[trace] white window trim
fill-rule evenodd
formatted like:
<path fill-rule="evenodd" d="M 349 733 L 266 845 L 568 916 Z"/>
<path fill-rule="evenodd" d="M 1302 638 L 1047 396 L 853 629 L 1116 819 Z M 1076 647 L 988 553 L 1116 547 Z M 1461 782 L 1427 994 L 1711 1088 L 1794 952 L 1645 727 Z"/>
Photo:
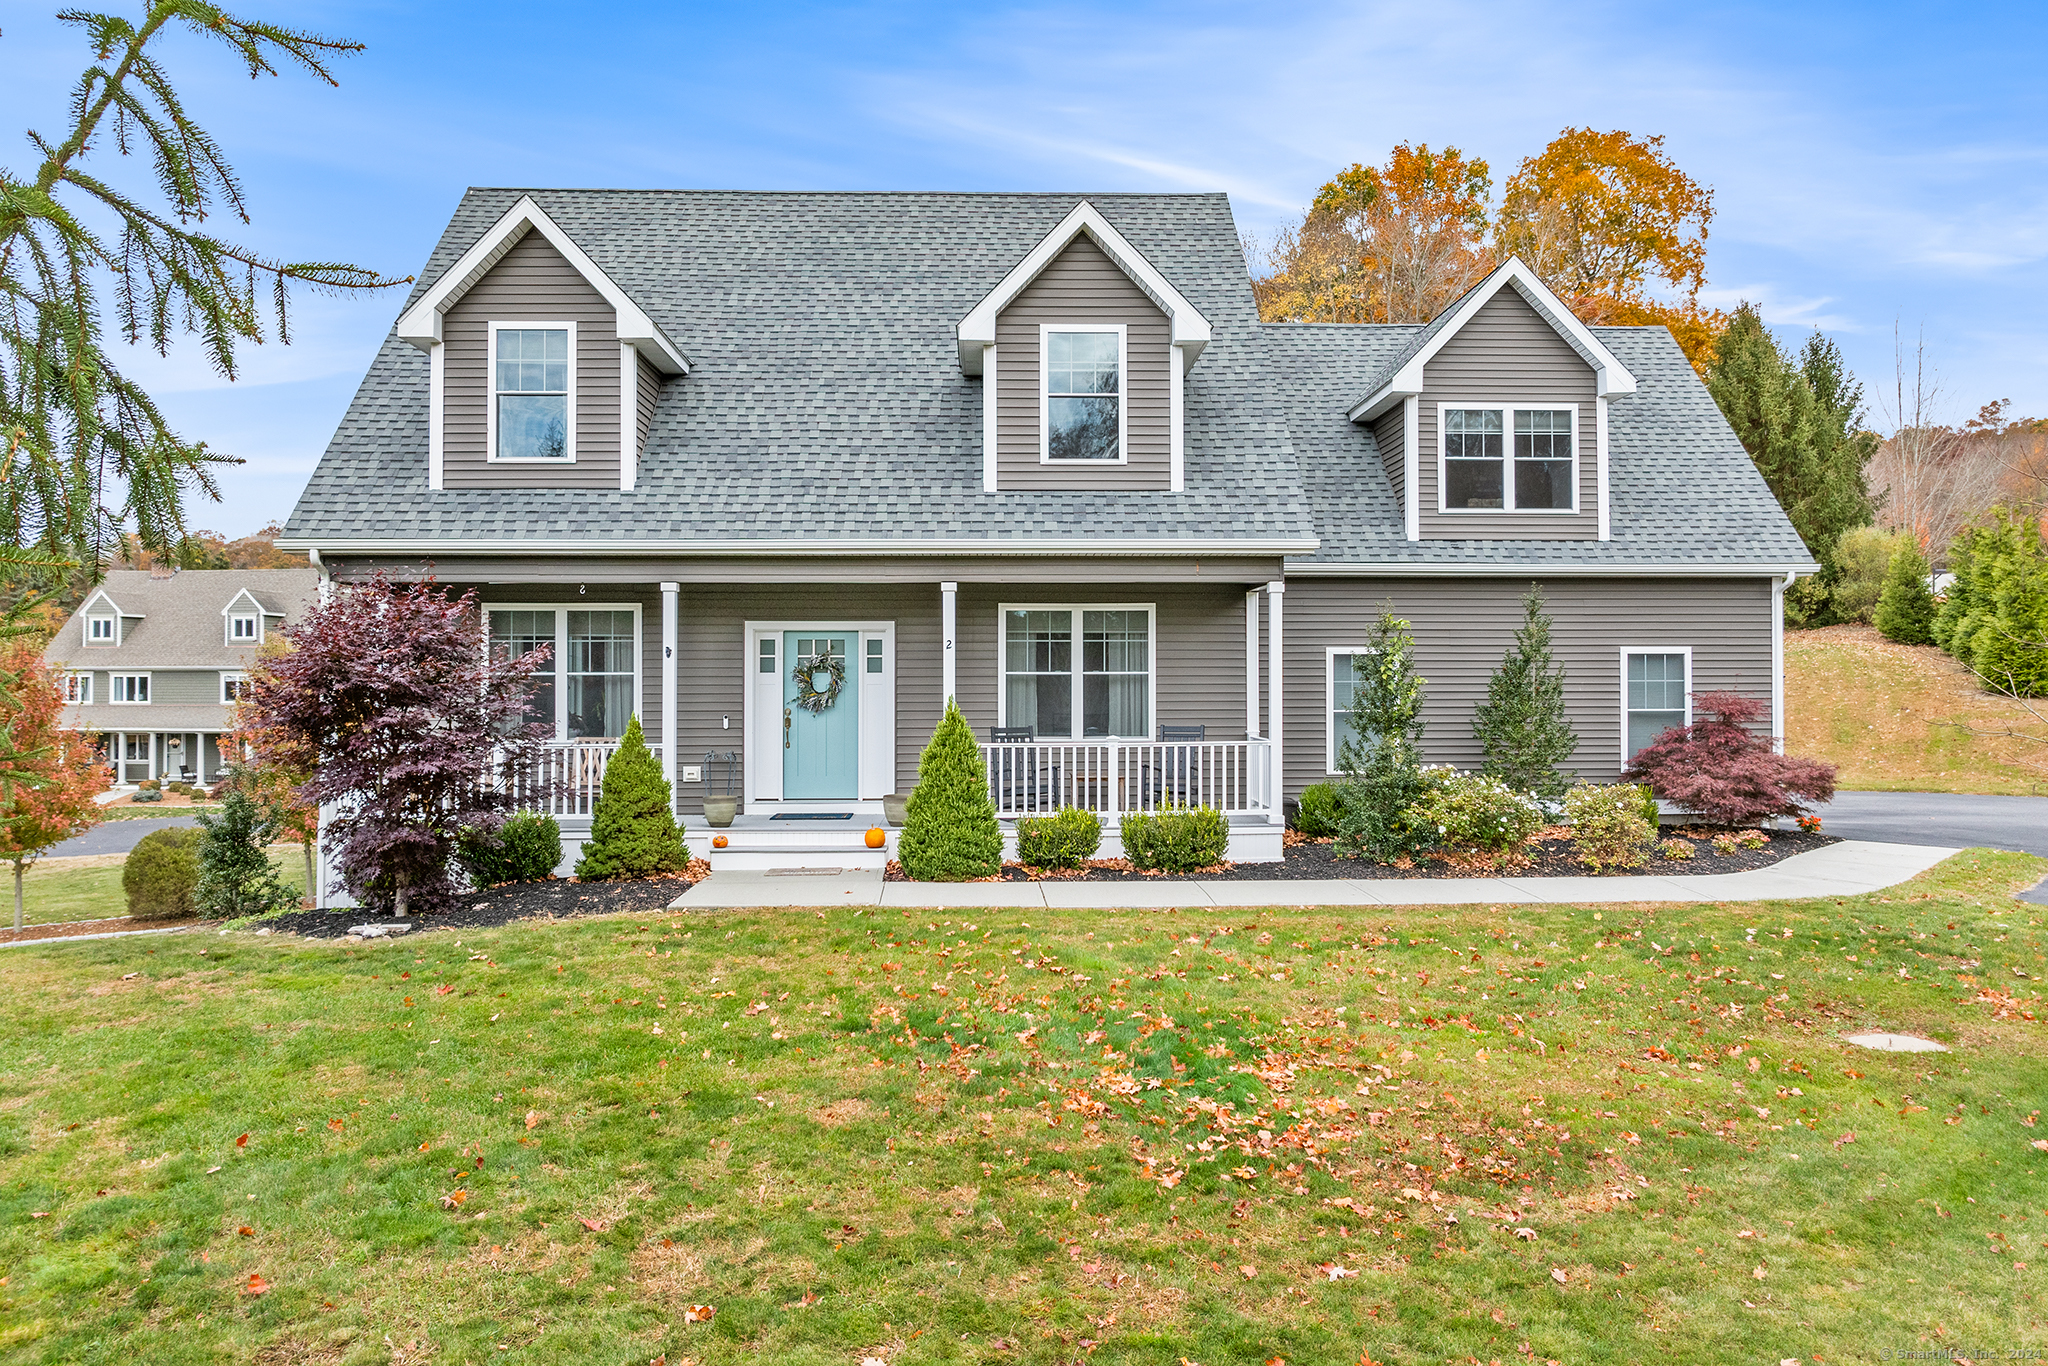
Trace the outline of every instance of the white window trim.
<path fill-rule="evenodd" d="M 227 616 L 227 641 L 230 646 L 242 646 L 261 645 L 264 635 L 263 613 L 259 612 L 236 612 Z M 255 633 L 253 637 L 236 637 L 235 632 L 236 623 L 253 620 L 255 624 Z"/>
<path fill-rule="evenodd" d="M 1370 646 L 1329 646 L 1326 651 L 1324 675 L 1324 722 L 1326 733 L 1326 776 L 1340 776 L 1344 771 L 1339 767 L 1338 756 L 1340 747 L 1334 705 L 1334 660 L 1340 655 L 1358 655 L 1375 653 Z"/>
<path fill-rule="evenodd" d="M 119 646 L 121 631 L 121 620 L 118 614 L 96 613 L 87 615 L 85 633 L 85 645 L 96 647 Z M 94 637 L 93 627 L 102 622 L 112 622 L 112 638 Z"/>
<path fill-rule="evenodd" d="M 1436 404 L 1438 514 L 1449 516 L 1499 516 L 1509 514 L 1540 516 L 1579 516 L 1582 502 L 1580 469 L 1584 431 L 1578 403 L 1534 403 L 1512 404 L 1495 401 L 1449 401 Z M 1521 508 L 1514 506 L 1514 418 L 1517 411 L 1563 411 L 1572 413 L 1571 503 L 1567 508 Z M 1446 500 L 1448 454 L 1445 415 L 1451 409 L 1498 409 L 1503 415 L 1503 508 L 1451 508 Z"/>
<path fill-rule="evenodd" d="M 219 697 L 222 705 L 233 705 L 235 699 L 230 699 L 227 694 L 227 690 L 230 683 L 246 682 L 248 676 L 245 671 L 221 671 L 219 678 Z"/>
<path fill-rule="evenodd" d="M 148 681 L 153 677 L 149 671 L 125 671 L 110 674 L 109 704 L 114 705 L 141 706 L 150 704 L 150 697 L 153 697 L 153 685 Z M 119 682 L 123 679 L 140 679 L 144 681 L 144 690 L 149 696 L 139 700 L 121 698 Z"/>
<path fill-rule="evenodd" d="M 750 620 L 745 621 L 741 727 L 742 797 L 746 803 L 783 801 L 782 723 L 786 654 L 782 643 L 787 632 L 852 635 L 863 660 L 870 638 L 883 641 L 884 672 L 872 675 L 849 664 L 848 686 L 856 686 L 860 709 L 856 800 L 875 800 L 898 789 L 896 742 L 896 623 L 888 620 Z M 776 669 L 770 674 L 758 673 L 760 641 L 773 640 Z M 831 808 L 834 802 L 814 803 L 798 798 L 798 809 Z"/>
<path fill-rule="evenodd" d="M 65 672 L 61 686 L 64 705 L 92 705 L 95 675 L 89 670 L 74 670 Z"/>
<path fill-rule="evenodd" d="M 1619 734 L 1618 747 L 1620 754 L 1618 768 L 1626 769 L 1630 763 L 1628 722 L 1630 710 L 1628 696 L 1628 657 L 1637 654 L 1680 654 L 1685 660 L 1684 715 L 1683 724 L 1689 726 L 1693 721 L 1692 699 L 1694 690 L 1693 646 L 1633 644 L 1620 647 L 1619 654 Z"/>
<path fill-rule="evenodd" d="M 1038 397 L 1039 463 L 1085 468 L 1125 465 L 1129 463 L 1128 427 L 1129 405 L 1128 325 L 1121 323 L 1041 323 L 1039 329 Z M 1050 454 L 1049 407 L 1049 334 L 1056 333 L 1115 333 L 1118 339 L 1119 456 L 1115 461 L 1054 459 Z"/>
<path fill-rule="evenodd" d="M 577 464 L 578 371 L 579 367 L 577 324 L 573 319 L 534 321 L 491 321 L 487 323 L 487 346 L 484 394 L 486 399 L 486 462 L 512 465 L 554 467 Z M 502 330 L 566 330 L 568 334 L 567 420 L 565 438 L 566 457 L 500 457 L 497 452 L 497 403 L 496 374 L 498 335 Z M 637 431 L 636 413 L 632 423 Z"/>
<path fill-rule="evenodd" d="M 1141 736 L 1096 736 L 1040 737 L 1050 743 L 1084 743 L 1118 741 L 1152 741 L 1159 725 L 1158 663 L 1159 657 L 1158 613 L 1155 603 L 1034 602 L 998 604 L 996 646 L 997 727 L 1007 727 L 1007 615 L 1014 611 L 1067 611 L 1073 613 L 1072 624 L 1071 714 L 1076 731 L 1083 728 L 1082 612 L 1090 611 L 1141 611 L 1147 614 L 1148 644 L 1148 732 Z"/>
<path fill-rule="evenodd" d="M 633 654 L 633 714 L 641 716 L 643 728 L 647 725 L 644 690 L 644 629 L 640 604 L 629 602 L 585 601 L 579 600 L 572 602 L 509 602 L 491 601 L 482 603 L 485 649 L 489 650 L 489 613 L 496 611 L 546 611 L 554 613 L 554 646 L 553 655 L 555 694 L 554 742 L 573 743 L 567 735 L 567 614 L 572 611 L 632 611 L 635 646 Z"/>

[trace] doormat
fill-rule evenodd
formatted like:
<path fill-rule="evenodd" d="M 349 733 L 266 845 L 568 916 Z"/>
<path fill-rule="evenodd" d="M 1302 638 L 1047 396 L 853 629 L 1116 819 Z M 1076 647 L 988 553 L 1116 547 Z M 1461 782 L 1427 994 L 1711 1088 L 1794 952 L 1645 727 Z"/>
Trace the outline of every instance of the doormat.
<path fill-rule="evenodd" d="M 771 817 L 771 821 L 829 821 L 852 820 L 852 813 L 779 813 Z"/>

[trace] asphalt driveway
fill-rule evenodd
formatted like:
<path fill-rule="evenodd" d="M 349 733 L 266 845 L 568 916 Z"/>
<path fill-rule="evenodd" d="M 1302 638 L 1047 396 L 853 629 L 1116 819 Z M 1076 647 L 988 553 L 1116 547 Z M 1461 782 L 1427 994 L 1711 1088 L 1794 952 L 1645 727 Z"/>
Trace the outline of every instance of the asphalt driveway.
<path fill-rule="evenodd" d="M 1820 809 L 1825 833 L 1842 838 L 1925 845 L 1980 846 L 2025 852 L 2048 857 L 2048 797 L 2031 797 L 1909 792 L 1840 792 L 1832 803 Z"/>
<path fill-rule="evenodd" d="M 83 834 L 61 843 L 47 851 L 48 857 L 62 857 L 124 853 L 132 849 L 144 836 L 156 830 L 180 827 L 195 827 L 198 823 L 195 817 L 189 815 L 106 821 Z"/>

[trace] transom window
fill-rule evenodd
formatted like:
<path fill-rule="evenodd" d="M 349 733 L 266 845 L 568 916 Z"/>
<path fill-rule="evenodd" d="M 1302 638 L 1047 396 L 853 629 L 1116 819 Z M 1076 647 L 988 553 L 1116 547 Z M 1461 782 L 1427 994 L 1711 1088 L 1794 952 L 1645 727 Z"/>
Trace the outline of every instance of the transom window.
<path fill-rule="evenodd" d="M 571 329 L 498 325 L 493 331 L 495 353 L 493 363 L 495 434 L 494 458 L 504 460 L 568 460 L 571 456 Z"/>
<path fill-rule="evenodd" d="M 101 644 L 111 644 L 115 642 L 117 634 L 117 619 L 111 615 L 90 616 L 87 621 L 87 638 L 89 642 Z"/>
<path fill-rule="evenodd" d="M 1573 511 L 1575 507 L 1574 409 L 1567 408 L 1445 408 L 1441 409 L 1443 460 L 1441 507 L 1446 511 Z"/>
<path fill-rule="evenodd" d="M 115 674 L 110 677 L 112 702 L 127 704 L 147 704 L 150 699 L 150 674 Z"/>
<path fill-rule="evenodd" d="M 254 643 L 260 638 L 260 617 L 255 614 L 236 614 L 229 618 L 229 635 L 232 643 Z"/>
<path fill-rule="evenodd" d="M 66 705 L 79 705 L 90 704 L 93 699 L 93 675 L 88 672 L 64 674 L 61 680 L 62 698 Z"/>
<path fill-rule="evenodd" d="M 519 657 L 544 647 L 548 652 L 532 675 L 535 689 L 527 719 L 553 727 L 557 739 L 618 738 L 636 709 L 638 690 L 638 614 L 631 608 L 565 609 L 541 607 L 492 607 L 487 614 L 490 647 L 497 659 Z"/>
<path fill-rule="evenodd" d="M 1048 327 L 1043 331 L 1045 355 L 1045 461 L 1121 461 L 1123 457 L 1121 390 L 1123 335 L 1121 327 L 1057 329 Z"/>
<path fill-rule="evenodd" d="M 1003 650 L 1002 726 L 1031 727 L 1038 738 L 1150 738 L 1151 728 L 1152 672 L 1152 610 L 1148 607 L 1025 607 L 1004 609 L 1002 617 Z"/>
<path fill-rule="evenodd" d="M 1625 652 L 1625 723 L 1624 764 L 1670 728 L 1685 726 L 1689 720 L 1689 652 L 1681 651 Z"/>

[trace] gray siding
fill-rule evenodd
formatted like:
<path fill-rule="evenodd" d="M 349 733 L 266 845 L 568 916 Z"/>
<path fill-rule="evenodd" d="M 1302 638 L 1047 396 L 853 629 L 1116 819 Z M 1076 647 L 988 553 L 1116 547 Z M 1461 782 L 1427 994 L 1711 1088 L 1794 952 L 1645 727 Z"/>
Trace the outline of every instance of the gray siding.
<path fill-rule="evenodd" d="M 1075 239 L 1002 313 L 997 322 L 998 382 L 998 487 L 1004 489 L 1166 489 L 1170 487 L 1171 353 L 1169 321 L 1156 304 L 1085 234 Z M 1123 377 L 1128 462 L 1120 465 L 1040 464 L 1040 325 L 1060 323 L 1126 323 L 1129 374 Z"/>
<path fill-rule="evenodd" d="M 1497 292 L 1426 366 L 1418 422 L 1420 533 L 1423 539 L 1597 539 L 1597 381 L 1591 366 L 1510 286 Z M 1519 403 L 1554 405 L 1577 404 L 1576 445 L 1579 513 L 1438 512 L 1438 479 L 1441 444 L 1438 437 L 1438 404 L 1459 406 Z"/>
<path fill-rule="evenodd" d="M 219 673 L 212 671 L 180 670 L 154 670 L 151 675 L 152 702 L 158 704 L 217 704 L 221 702 Z"/>
<path fill-rule="evenodd" d="M 648 434 L 664 377 L 644 357 L 636 356 L 637 377 L 636 382 L 637 431 L 635 448 L 636 452 L 644 452 Z"/>
<path fill-rule="evenodd" d="M 1286 791 L 1293 797 L 1304 785 L 1326 779 L 1328 650 L 1362 645 L 1384 602 L 1413 623 L 1418 671 L 1426 680 L 1424 753 L 1428 761 L 1475 769 L 1484 759 L 1471 733 L 1471 718 L 1522 617 L 1521 600 L 1530 584 L 1524 579 L 1348 580 L 1295 578 L 1286 591 Z M 1566 712 L 1581 742 L 1569 768 L 1590 780 L 1611 780 L 1621 765 L 1621 650 L 1692 647 L 1693 691 L 1726 689 L 1770 701 L 1773 603 L 1769 579 L 1572 579 L 1541 583 L 1553 625 L 1553 654 L 1566 673 Z"/>
<path fill-rule="evenodd" d="M 618 488 L 620 476 L 620 361 L 614 310 L 541 235 L 532 232 L 516 245 L 449 310 L 444 319 L 444 483 L 447 488 Z M 556 465 L 525 463 L 492 464 L 487 462 L 488 323 L 494 321 L 547 321 L 572 320 L 576 323 L 575 462 Z"/>
<path fill-rule="evenodd" d="M 1398 404 L 1371 424 L 1397 507 L 1405 508 L 1405 404 Z"/>

